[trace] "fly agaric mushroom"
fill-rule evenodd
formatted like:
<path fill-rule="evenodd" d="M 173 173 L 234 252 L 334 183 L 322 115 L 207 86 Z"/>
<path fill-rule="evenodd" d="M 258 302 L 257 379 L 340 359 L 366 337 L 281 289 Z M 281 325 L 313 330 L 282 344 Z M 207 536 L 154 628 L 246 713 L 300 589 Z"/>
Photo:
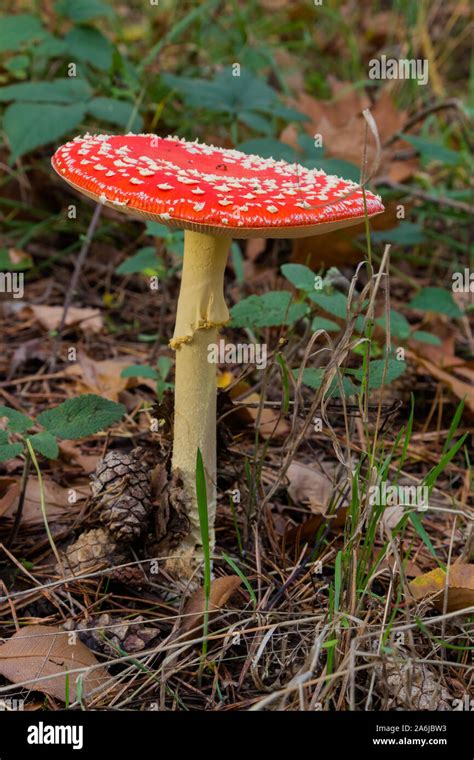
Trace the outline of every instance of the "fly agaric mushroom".
<path fill-rule="evenodd" d="M 185 229 L 183 268 L 174 335 L 169 345 L 176 350 L 174 430 L 172 466 L 181 476 L 188 498 L 188 513 L 191 529 L 178 550 L 175 569 L 188 576 L 203 559 L 195 485 L 197 448 L 201 450 L 206 474 L 211 552 L 214 544 L 214 523 L 216 500 L 216 366 L 208 362 L 208 346 L 217 342 L 217 332 L 230 318 L 224 298 L 224 272 L 232 238 L 291 238 L 316 235 L 361 222 L 366 213 L 371 216 L 384 211 L 380 198 L 366 191 L 365 208 L 362 188 L 355 183 L 298 165 L 173 137 L 161 138 L 150 134 L 118 136 L 86 134 L 60 147 L 51 161 L 60 176 L 79 191 L 99 202 L 128 214 L 160 222 L 170 227 Z"/>

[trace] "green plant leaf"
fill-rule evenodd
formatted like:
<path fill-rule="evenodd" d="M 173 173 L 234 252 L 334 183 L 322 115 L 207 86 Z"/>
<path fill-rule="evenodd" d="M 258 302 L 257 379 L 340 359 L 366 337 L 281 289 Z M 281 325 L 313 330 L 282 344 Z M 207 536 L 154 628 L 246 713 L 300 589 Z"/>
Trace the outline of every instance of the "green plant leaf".
<path fill-rule="evenodd" d="M 383 385 L 388 385 L 402 375 L 406 370 L 406 362 L 393 359 L 378 359 L 370 362 L 369 389 L 373 390 L 381 387 Z M 354 376 L 358 380 L 362 382 L 364 375 L 363 369 L 349 370 L 345 370 Z M 384 376 L 385 371 L 385 380 L 383 384 Z M 384 366 L 387 365 L 386 372 Z"/>
<path fill-rule="evenodd" d="M 0 53 L 17 50 L 23 43 L 31 43 L 36 39 L 40 38 L 45 32 L 37 16 L 30 14 L 14 14 L 2 16 L 0 26 Z"/>
<path fill-rule="evenodd" d="M 81 121 L 84 115 L 85 109 L 83 104 L 63 105 L 28 103 L 14 103 L 7 108 L 3 120 L 3 125 L 11 147 L 10 163 L 14 162 L 18 157 L 40 146 L 53 142 L 74 129 Z"/>
<path fill-rule="evenodd" d="M 102 16 L 114 16 L 115 14 L 111 6 L 97 0 L 80 0 L 80 3 L 75 0 L 59 0 L 55 4 L 54 8 L 58 14 L 76 23 L 83 23 Z"/>
<path fill-rule="evenodd" d="M 284 277 L 296 288 L 310 293 L 314 293 L 315 276 L 312 270 L 306 266 L 301 264 L 295 264 L 289 263 L 281 266 L 281 271 Z"/>
<path fill-rule="evenodd" d="M 371 233 L 371 239 L 376 242 L 380 241 L 403 245 L 413 245 L 422 243 L 425 239 L 425 235 L 420 224 L 418 224 L 407 222 L 402 222 L 401 224 L 388 230 L 376 231 Z"/>
<path fill-rule="evenodd" d="M 390 329 L 392 336 L 405 341 L 410 335 L 411 327 L 408 321 L 403 314 L 393 310 L 390 310 Z M 376 324 L 380 325 L 386 331 L 386 317 L 384 316 L 375 320 Z"/>
<path fill-rule="evenodd" d="M 439 346 L 443 344 L 439 337 L 435 335 L 425 331 L 420 331 L 416 330 L 411 334 L 411 338 L 415 340 L 429 344 Z"/>
<path fill-rule="evenodd" d="M 103 120 L 134 131 L 141 131 L 143 122 L 139 114 L 134 112 L 134 105 L 126 101 L 105 97 L 95 97 L 87 103 L 87 113 L 100 120 Z M 133 114 L 133 121 L 130 120 Z"/>
<path fill-rule="evenodd" d="M 452 292 L 443 288 L 433 287 L 425 287 L 409 302 L 409 307 L 415 309 L 423 311 L 432 311 L 438 313 L 444 314 L 451 317 L 462 317 L 463 313 L 454 301 Z"/>
<path fill-rule="evenodd" d="M 32 419 L 12 408 L 0 404 L 0 418 L 5 417 L 8 419 L 7 429 L 11 431 L 21 433 L 32 427 L 34 423 Z"/>
<path fill-rule="evenodd" d="M 55 437 L 49 432 L 44 431 L 28 437 L 34 450 L 49 459 L 57 459 L 59 454 L 59 448 Z"/>
<path fill-rule="evenodd" d="M 153 367 L 146 365 L 130 365 L 122 370 L 120 376 L 124 378 L 131 377 L 143 377 L 152 379 L 156 381 L 159 377 L 158 373 Z"/>
<path fill-rule="evenodd" d="M 315 302 L 321 309 L 332 315 L 342 319 L 346 319 L 347 309 L 347 297 L 343 294 L 337 291 L 330 293 L 325 293 L 321 291 L 313 291 L 309 296 L 311 300 Z"/>
<path fill-rule="evenodd" d="M 307 386 L 315 390 L 319 389 L 323 381 L 325 370 L 324 368 L 305 368 L 303 374 L 302 383 Z M 358 391 L 356 387 L 348 377 L 342 375 L 341 381 L 344 395 L 346 396 L 356 395 Z M 331 384 L 328 394 L 331 397 L 338 398 L 341 396 L 338 378 L 336 377 Z M 298 379 L 300 369 L 294 369 L 292 373 L 296 380 Z"/>
<path fill-rule="evenodd" d="M 82 100 L 86 100 L 91 96 L 92 91 L 89 85 L 84 79 L 72 78 L 59 78 L 52 81 L 44 81 L 26 82 L 8 86 L 0 87 L 0 101 L 4 102 L 13 100 L 24 102 L 42 102 L 50 104 L 57 103 L 76 103 Z"/>
<path fill-rule="evenodd" d="M 0 462 L 7 461 L 21 454 L 24 446 L 20 443 L 13 443 L 15 444 L 0 445 Z"/>
<path fill-rule="evenodd" d="M 122 418 L 126 411 L 124 406 L 93 394 L 85 394 L 69 400 L 52 409 L 43 412 L 37 417 L 37 421 L 50 433 L 64 439 L 73 439 L 85 437 L 106 429 Z"/>
<path fill-rule="evenodd" d="M 156 274 L 160 267 L 161 263 L 157 255 L 155 247 L 151 246 L 147 246 L 138 250 L 134 255 L 127 259 L 118 266 L 116 270 L 117 274 L 119 274 L 150 273 Z"/>
<path fill-rule="evenodd" d="M 452 150 L 426 138 L 407 134 L 403 134 L 402 138 L 413 146 L 420 154 L 422 158 L 428 161 L 435 160 L 448 165 L 455 165 L 461 162 L 463 158 L 462 152 Z"/>
<path fill-rule="evenodd" d="M 169 357 L 165 356 L 160 356 L 157 361 L 157 366 L 160 377 L 162 380 L 166 380 L 173 363 Z"/>
<path fill-rule="evenodd" d="M 47 59 L 63 56 L 67 50 L 67 46 L 64 40 L 57 37 L 47 32 L 42 37 L 40 42 L 32 48 L 31 53 L 35 58 L 43 57 Z"/>
<path fill-rule="evenodd" d="M 74 27 L 71 31 L 67 33 L 64 39 L 70 56 L 86 63 L 102 71 L 107 71 L 110 67 L 112 63 L 112 59 L 113 47 L 109 40 L 97 29 L 89 27 Z"/>
<path fill-rule="evenodd" d="M 313 321 L 310 329 L 314 332 L 318 330 L 324 330 L 328 332 L 339 332 L 341 329 L 340 325 L 334 322 L 323 317 L 318 317 L 318 316 L 313 319 Z"/>
<path fill-rule="evenodd" d="M 236 327 L 266 327 L 292 324 L 307 313 L 307 306 L 303 303 L 291 305 L 292 296 L 288 291 L 272 291 L 259 296 L 253 295 L 234 305 L 231 310 L 232 324 Z"/>
<path fill-rule="evenodd" d="M 289 146 L 274 138 L 269 137 L 259 138 L 251 139 L 241 143 L 237 146 L 238 150 L 248 154 L 252 154 L 261 156 L 265 158 L 272 158 L 276 160 L 284 160 L 293 163 L 296 159 L 295 151 Z"/>

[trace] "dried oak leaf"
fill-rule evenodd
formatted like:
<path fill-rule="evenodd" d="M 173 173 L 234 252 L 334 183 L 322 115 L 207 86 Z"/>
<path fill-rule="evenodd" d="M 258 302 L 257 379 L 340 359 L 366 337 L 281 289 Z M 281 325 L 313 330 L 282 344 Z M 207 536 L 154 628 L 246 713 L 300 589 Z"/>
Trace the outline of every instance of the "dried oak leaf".
<path fill-rule="evenodd" d="M 22 488 L 18 479 L 7 477 L 2 477 L 0 480 L 0 516 L 4 515 L 15 503 L 16 505 Z"/>
<path fill-rule="evenodd" d="M 465 609 L 474 605 L 474 564 L 460 564 L 450 566 L 448 574 L 447 593 L 448 591 L 447 608 L 448 612 Z M 437 568 L 429 572 L 419 576 L 409 583 L 409 588 L 416 601 L 426 600 L 430 598 L 436 608 L 442 611 L 444 607 L 444 594 L 446 586 L 446 572 L 441 568 Z"/>
<path fill-rule="evenodd" d="M 203 626 L 205 609 L 205 598 L 204 589 L 200 588 L 195 591 L 189 599 L 184 609 L 182 620 L 177 633 L 182 641 L 199 636 L 201 627 Z M 223 607 L 241 584 L 241 579 L 235 575 L 219 577 L 212 581 L 210 591 L 208 608 L 209 614 L 209 618 Z"/>
<path fill-rule="evenodd" d="M 332 494 L 335 488 L 329 477 L 323 472 L 316 470 L 315 468 L 299 462 L 293 462 L 289 467 L 286 474 L 289 482 L 287 490 L 294 503 L 298 505 L 308 505 L 312 512 L 316 514 L 325 514 L 327 508 Z"/>
<path fill-rule="evenodd" d="M 68 633 L 56 626 L 32 625 L 21 629 L 0 647 L 0 674 L 16 685 L 27 681 L 31 689 L 45 693 L 63 702 L 75 700 L 77 678 L 82 673 L 71 673 L 68 684 L 66 674 L 78 668 L 87 668 L 100 665 L 92 652 L 77 638 L 70 638 Z M 87 697 L 94 690 L 99 689 L 109 683 L 110 679 L 105 669 L 99 667 L 91 671 L 83 670 L 83 694 Z"/>

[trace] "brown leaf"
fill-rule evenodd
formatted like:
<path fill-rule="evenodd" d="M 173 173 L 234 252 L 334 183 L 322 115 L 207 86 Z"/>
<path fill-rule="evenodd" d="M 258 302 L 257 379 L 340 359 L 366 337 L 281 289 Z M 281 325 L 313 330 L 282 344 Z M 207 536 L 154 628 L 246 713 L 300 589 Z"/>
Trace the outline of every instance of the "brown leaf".
<path fill-rule="evenodd" d="M 293 462 L 287 470 L 287 477 L 289 481 L 288 492 L 293 502 L 299 505 L 308 505 L 313 513 L 318 514 L 325 514 L 327 508 L 332 494 L 334 490 L 333 484 L 327 475 L 313 467 L 304 464 L 299 462 Z"/>
<path fill-rule="evenodd" d="M 406 350 L 407 357 L 416 361 L 418 365 L 451 390 L 457 398 L 461 399 L 465 398 L 466 406 L 471 412 L 474 412 L 474 371 L 470 369 L 468 365 L 464 363 L 454 367 L 451 367 L 451 371 L 442 368 L 412 351 Z M 457 375 L 461 375 L 460 379 Z"/>
<path fill-rule="evenodd" d="M 95 666 L 99 664 L 93 653 L 75 635 L 72 639 L 69 634 L 56 626 L 34 625 L 22 628 L 0 647 L 0 673 L 14 684 L 28 681 L 31 689 L 45 693 L 61 701 L 66 703 L 66 673 L 78 668 Z M 83 678 L 83 692 L 85 696 L 90 695 L 93 689 L 101 688 L 110 680 L 105 669 L 101 667 L 90 672 L 84 671 Z M 77 677 L 82 674 L 76 673 L 69 677 L 69 698 L 71 702 L 75 700 Z M 35 683 L 35 679 L 46 676 L 52 677 Z"/>
<path fill-rule="evenodd" d="M 447 611 L 449 612 L 474 606 L 474 564 L 459 564 L 450 565 L 448 576 L 448 588 Z M 444 594 L 446 583 L 446 572 L 441 568 L 437 568 L 429 572 L 419 576 L 409 583 L 409 588 L 416 601 L 427 600 L 432 597 L 431 601 L 437 609 L 442 611 L 444 607 Z"/>
<path fill-rule="evenodd" d="M 79 443 L 71 441 L 59 441 L 59 447 L 61 454 L 67 461 L 71 461 L 81 467 L 86 474 L 94 472 L 101 458 L 100 454 L 83 454 Z"/>
<path fill-rule="evenodd" d="M 43 483 L 48 520 L 58 519 L 66 512 L 74 513 L 77 509 L 78 503 L 88 495 L 88 487 L 76 488 L 77 496 L 75 504 L 69 501 L 70 494 L 69 489 L 63 488 L 51 480 L 45 480 L 43 477 Z M 40 504 L 40 489 L 38 479 L 30 475 L 28 481 L 22 515 L 22 522 L 30 524 L 41 524 L 43 521 Z M 4 516 L 8 516 L 12 517 L 17 507 L 19 491 L 17 497 L 11 500 L 9 504 L 3 512 Z"/>
<path fill-rule="evenodd" d="M 73 307 L 68 308 L 65 325 L 68 327 L 74 325 L 78 325 L 83 332 L 92 334 L 99 333 L 103 328 L 103 322 L 101 313 L 98 309 Z M 41 304 L 38 305 L 34 304 L 28 306 L 39 323 L 48 330 L 53 330 L 58 328 L 61 322 L 63 311 L 63 306 L 49 306 Z"/>
<path fill-rule="evenodd" d="M 11 509 L 13 505 L 17 503 L 21 490 L 20 480 L 19 482 L 16 478 L 2 477 L 0 480 L 0 517 L 6 513 Z"/>
<path fill-rule="evenodd" d="M 286 531 L 284 538 L 284 544 L 286 548 L 291 548 L 296 545 L 298 553 L 302 544 L 314 542 L 317 531 L 326 519 L 329 524 L 329 530 L 333 531 L 344 527 L 347 517 L 347 507 L 342 506 L 336 511 L 334 515 L 324 516 L 321 514 L 314 514 L 300 524 L 293 526 Z"/>
<path fill-rule="evenodd" d="M 185 640 L 199 636 L 200 632 L 199 629 L 203 626 L 205 609 L 205 598 L 204 589 L 201 588 L 194 592 L 188 601 L 184 609 L 182 622 L 178 631 L 181 640 Z M 221 609 L 241 584 L 241 579 L 235 575 L 219 577 L 212 581 L 211 585 L 208 608 L 210 617 Z"/>
<path fill-rule="evenodd" d="M 77 391 L 84 393 L 92 392 L 114 401 L 118 401 L 118 396 L 122 391 L 139 383 L 143 385 L 150 385 L 151 389 L 156 393 L 156 383 L 145 378 L 121 378 L 121 371 L 131 364 L 140 363 L 131 357 L 122 357 L 115 359 L 95 361 L 81 351 L 78 356 L 78 362 L 67 367 L 66 374 L 78 378 Z"/>

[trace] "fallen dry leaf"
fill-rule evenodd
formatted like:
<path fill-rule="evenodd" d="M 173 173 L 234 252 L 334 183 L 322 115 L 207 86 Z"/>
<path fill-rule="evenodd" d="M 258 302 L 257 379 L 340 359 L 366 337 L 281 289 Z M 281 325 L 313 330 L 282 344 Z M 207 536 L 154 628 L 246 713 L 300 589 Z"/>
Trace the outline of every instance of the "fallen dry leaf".
<path fill-rule="evenodd" d="M 448 576 L 448 588 L 447 611 L 449 612 L 474 606 L 474 564 L 460 564 L 450 565 Z M 438 610 L 442 611 L 444 607 L 444 593 L 446 585 L 446 572 L 441 568 L 437 568 L 429 572 L 419 576 L 409 583 L 409 589 L 417 602 L 432 597 L 431 601 Z"/>
<path fill-rule="evenodd" d="M 4 515 L 13 505 L 17 503 L 21 490 L 21 486 L 20 481 L 14 478 L 2 477 L 0 480 L 0 517 Z"/>
<path fill-rule="evenodd" d="M 406 112 L 397 108 L 389 90 L 382 90 L 373 106 L 364 92 L 349 83 L 341 82 L 330 76 L 332 95 L 331 100 L 319 100 L 303 92 L 292 105 L 309 117 L 309 121 L 305 122 L 305 130 L 312 136 L 320 134 L 323 140 L 325 158 L 339 158 L 360 167 L 364 154 L 366 126 L 362 111 L 369 107 L 377 126 L 382 146 L 402 130 L 407 118 Z M 392 181 L 401 182 L 411 177 L 418 165 L 418 158 L 410 158 L 398 161 L 395 156 L 400 149 L 409 147 L 406 142 L 398 139 L 382 150 L 380 165 L 377 171 L 377 178 L 385 177 Z M 279 138 L 294 148 L 298 149 L 296 129 L 287 126 Z M 375 153 L 374 141 L 370 138 L 367 146 L 368 166 L 372 164 Z"/>
<path fill-rule="evenodd" d="M 66 460 L 71 461 L 79 465 L 86 474 L 94 472 L 101 458 L 100 454 L 83 454 L 80 447 L 80 444 L 72 441 L 59 441 L 59 450 Z"/>
<path fill-rule="evenodd" d="M 450 389 L 457 398 L 461 399 L 465 398 L 466 407 L 472 412 L 474 412 L 474 371 L 466 364 L 462 362 L 450 367 L 450 371 L 442 368 L 411 350 L 406 349 L 406 357 L 416 362 L 421 368 Z"/>
<path fill-rule="evenodd" d="M 76 325 L 85 333 L 97 334 L 101 332 L 103 328 L 103 323 L 102 316 L 99 310 L 90 308 L 69 307 L 64 325 L 68 327 Z M 35 305 L 36 304 L 28 305 L 28 309 L 31 310 L 35 318 L 42 326 L 48 330 L 54 330 L 58 328 L 61 322 L 63 311 L 63 306 L 49 306 L 41 304 Z"/>
<path fill-rule="evenodd" d="M 325 514 L 327 508 L 332 494 L 334 490 L 333 484 L 327 475 L 314 467 L 309 466 L 299 462 L 293 462 L 288 469 L 286 475 L 289 481 L 288 492 L 294 503 L 298 505 L 308 505 L 313 513 L 318 514 Z"/>
<path fill-rule="evenodd" d="M 305 543 L 311 544 L 314 541 L 316 534 L 323 522 L 327 521 L 329 530 L 332 531 L 343 528 L 347 518 L 347 507 L 342 506 L 332 515 L 313 514 L 309 518 L 298 525 L 290 527 L 285 533 L 283 543 L 286 548 L 296 547 L 298 554 L 301 546 Z"/>
<path fill-rule="evenodd" d="M 72 514 L 76 512 L 78 503 L 89 495 L 88 487 L 84 486 L 74 489 L 76 501 L 71 501 L 71 489 L 63 488 L 51 480 L 43 479 L 43 483 L 46 505 L 46 509 L 48 520 L 54 520 L 68 512 Z M 22 523 L 27 523 L 31 525 L 43 523 L 40 502 L 40 489 L 38 479 L 30 475 L 28 481 L 22 515 Z M 19 490 L 17 497 L 11 500 L 7 507 L 3 512 L 3 516 L 13 517 L 18 505 Z"/>
<path fill-rule="evenodd" d="M 83 393 L 96 393 L 116 402 L 120 393 L 127 388 L 135 386 L 139 383 L 145 385 L 149 385 L 156 393 L 156 383 L 145 378 L 121 378 L 121 371 L 130 365 L 140 363 L 133 358 L 128 357 L 99 361 L 95 361 L 81 351 L 78 355 L 78 362 L 73 364 L 66 368 L 65 375 L 78 377 L 77 391 Z"/>
<path fill-rule="evenodd" d="M 188 601 L 184 609 L 182 621 L 178 633 L 181 640 L 197 637 L 204 621 L 205 603 L 205 598 L 204 589 L 201 588 L 194 592 Z M 222 608 L 241 584 L 241 579 L 235 575 L 219 577 L 212 581 L 211 585 L 208 608 L 210 617 Z"/>
<path fill-rule="evenodd" d="M 72 636 L 56 626 L 34 625 L 22 628 L 0 647 L 0 673 L 11 682 L 17 684 L 27 681 L 29 688 L 49 695 L 66 703 L 66 689 L 69 688 L 69 699 L 72 703 L 76 697 L 76 679 L 80 674 L 71 674 L 68 686 L 66 678 L 67 672 L 82 667 L 88 667 L 100 665 L 95 656 L 76 636 Z M 83 695 L 88 696 L 93 690 L 104 686 L 110 679 L 105 669 L 101 667 L 89 672 L 83 671 Z M 52 676 L 45 680 L 35 681 L 45 676 Z"/>

